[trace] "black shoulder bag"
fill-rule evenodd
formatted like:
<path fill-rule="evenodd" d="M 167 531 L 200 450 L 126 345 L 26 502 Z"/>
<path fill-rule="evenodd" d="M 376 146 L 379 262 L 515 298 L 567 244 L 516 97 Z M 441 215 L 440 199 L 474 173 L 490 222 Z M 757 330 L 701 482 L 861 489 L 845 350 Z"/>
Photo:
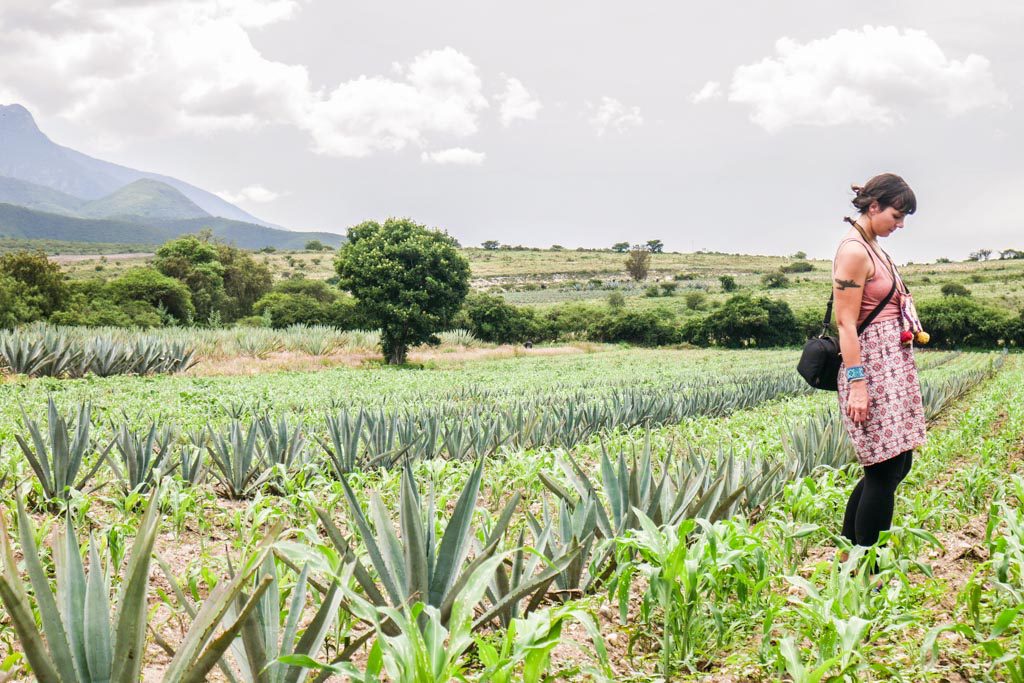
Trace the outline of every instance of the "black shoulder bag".
<path fill-rule="evenodd" d="M 808 340 L 804 347 L 797 367 L 798 371 L 811 387 L 824 390 L 837 391 L 838 375 L 842 360 L 838 339 L 827 334 L 832 315 L 834 296 L 834 290 L 829 298 L 823 322 L 823 328 L 821 334 Z M 859 337 L 867 327 L 887 305 L 896 291 L 896 277 L 893 276 L 893 285 L 887 296 L 880 303 L 856 329 Z"/>

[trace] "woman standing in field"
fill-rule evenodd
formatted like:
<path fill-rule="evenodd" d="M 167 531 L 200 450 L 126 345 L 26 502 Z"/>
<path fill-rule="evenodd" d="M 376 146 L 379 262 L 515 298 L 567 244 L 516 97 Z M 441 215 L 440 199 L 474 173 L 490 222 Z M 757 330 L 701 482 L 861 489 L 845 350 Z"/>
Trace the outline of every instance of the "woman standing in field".
<path fill-rule="evenodd" d="M 911 469 L 913 450 L 925 443 L 925 421 L 918 376 L 911 344 L 901 338 L 901 301 L 909 293 L 892 261 L 877 243 L 904 226 L 905 217 L 916 212 L 916 196 L 901 177 L 887 173 L 873 177 L 863 187 L 852 186 L 857 196 L 851 201 L 860 214 L 856 219 L 845 218 L 851 227 L 839 245 L 833 265 L 833 283 L 836 316 L 842 360 L 838 380 L 838 395 L 843 420 L 865 473 L 850 495 L 844 516 L 843 535 L 855 545 L 870 546 L 877 542 L 880 532 L 891 528 L 895 489 Z"/>

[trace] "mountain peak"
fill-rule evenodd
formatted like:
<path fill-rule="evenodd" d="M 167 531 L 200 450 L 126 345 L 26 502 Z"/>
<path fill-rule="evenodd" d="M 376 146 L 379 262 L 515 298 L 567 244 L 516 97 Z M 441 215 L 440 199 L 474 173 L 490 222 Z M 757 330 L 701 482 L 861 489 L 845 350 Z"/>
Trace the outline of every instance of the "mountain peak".
<path fill-rule="evenodd" d="M 32 115 L 25 107 L 19 104 L 12 104 L 10 105 L 0 105 L 0 139 L 2 139 L 6 133 L 25 134 L 27 133 L 42 136 L 41 132 L 36 124 Z"/>

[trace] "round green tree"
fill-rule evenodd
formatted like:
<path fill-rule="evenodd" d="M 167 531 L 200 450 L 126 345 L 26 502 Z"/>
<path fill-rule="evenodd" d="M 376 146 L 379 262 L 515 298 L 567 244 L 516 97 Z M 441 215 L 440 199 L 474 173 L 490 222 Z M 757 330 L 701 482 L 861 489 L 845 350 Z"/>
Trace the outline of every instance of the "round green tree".
<path fill-rule="evenodd" d="M 458 311 L 469 290 L 470 267 L 468 261 L 459 252 L 455 240 L 442 232 L 429 229 L 408 219 L 389 218 L 383 224 L 368 221 L 349 229 L 347 242 L 339 249 L 335 261 L 340 287 L 355 296 L 357 313 L 370 324 L 380 328 L 382 352 L 388 364 L 404 364 L 409 347 L 421 343 L 439 343 L 436 332 L 443 330 Z"/>

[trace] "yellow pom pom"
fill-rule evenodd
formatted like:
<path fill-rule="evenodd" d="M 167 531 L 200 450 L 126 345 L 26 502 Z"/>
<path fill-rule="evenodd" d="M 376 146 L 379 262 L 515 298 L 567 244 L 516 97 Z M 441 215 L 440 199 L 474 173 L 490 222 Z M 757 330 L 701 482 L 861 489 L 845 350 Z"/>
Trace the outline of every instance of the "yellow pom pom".
<path fill-rule="evenodd" d="M 915 339 L 918 343 L 923 345 L 928 343 L 930 339 L 930 335 L 926 332 L 922 331 L 917 332 Z"/>

